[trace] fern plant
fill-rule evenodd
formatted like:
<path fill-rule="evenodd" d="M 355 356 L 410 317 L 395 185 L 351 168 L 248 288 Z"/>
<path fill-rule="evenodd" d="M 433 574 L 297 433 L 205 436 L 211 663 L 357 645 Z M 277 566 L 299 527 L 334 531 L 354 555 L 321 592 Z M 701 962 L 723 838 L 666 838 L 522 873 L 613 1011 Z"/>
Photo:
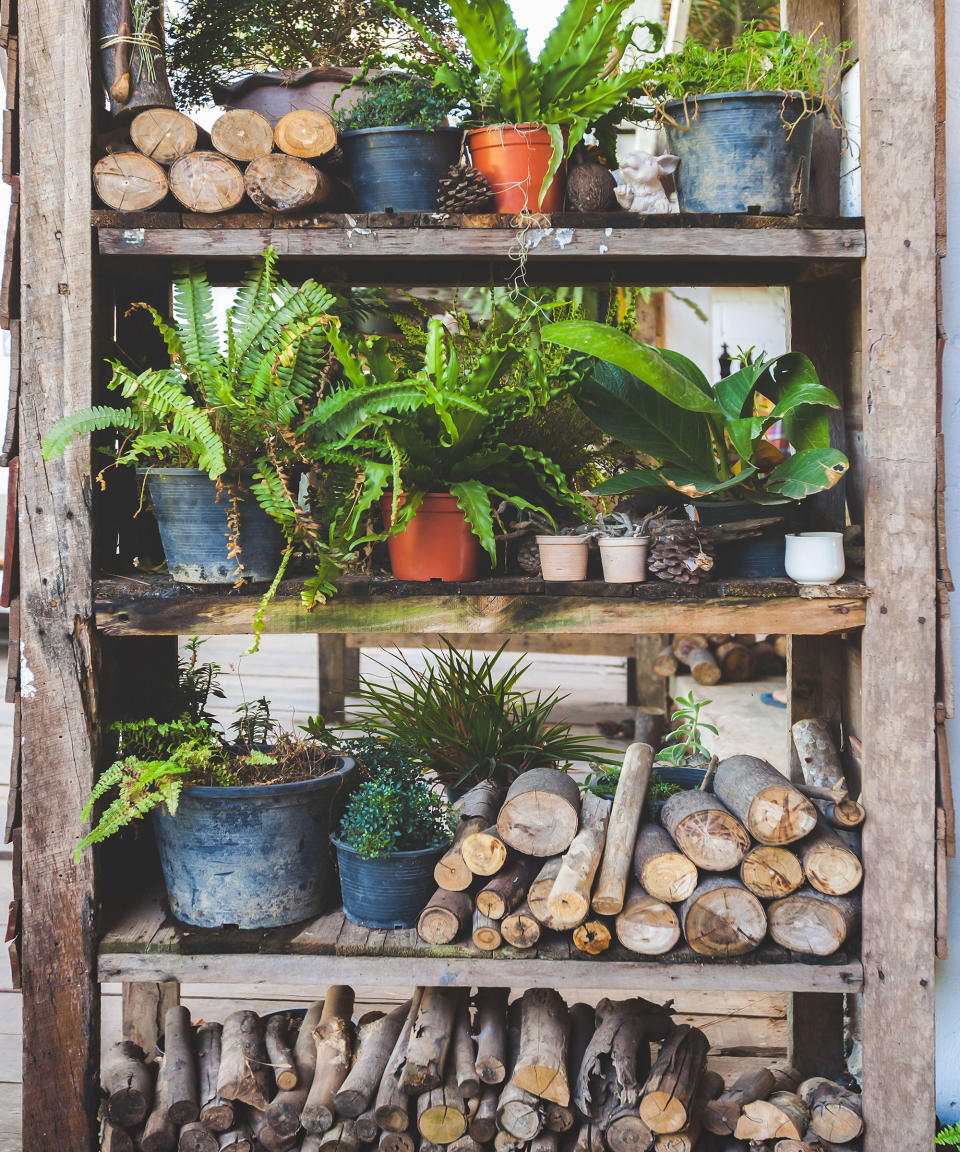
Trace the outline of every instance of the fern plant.
<path fill-rule="evenodd" d="M 943 1128 L 935 1135 L 935 1145 L 960 1148 L 960 1122 Z"/>

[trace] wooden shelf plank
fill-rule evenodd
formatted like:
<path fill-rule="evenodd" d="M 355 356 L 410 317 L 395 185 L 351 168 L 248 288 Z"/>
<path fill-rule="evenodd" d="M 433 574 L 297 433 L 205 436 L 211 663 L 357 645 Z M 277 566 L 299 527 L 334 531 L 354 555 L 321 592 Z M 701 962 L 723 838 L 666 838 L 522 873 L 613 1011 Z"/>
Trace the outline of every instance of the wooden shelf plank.
<path fill-rule="evenodd" d="M 789 581 L 722 581 L 690 587 L 653 582 L 634 585 L 612 585 L 599 581 L 548 583 L 532 578 L 501 578 L 458 584 L 400 582 L 388 577 L 344 577 L 338 595 L 308 612 L 300 600 L 301 581 L 285 580 L 266 613 L 267 633 L 586 633 L 631 634 L 667 632 L 757 632 L 820 635 L 862 627 L 865 617 L 866 585 L 854 580 L 830 586 L 799 586 Z M 179 585 L 164 575 L 101 579 L 96 585 L 96 626 L 108 635 L 249 634 L 262 590 Z"/>

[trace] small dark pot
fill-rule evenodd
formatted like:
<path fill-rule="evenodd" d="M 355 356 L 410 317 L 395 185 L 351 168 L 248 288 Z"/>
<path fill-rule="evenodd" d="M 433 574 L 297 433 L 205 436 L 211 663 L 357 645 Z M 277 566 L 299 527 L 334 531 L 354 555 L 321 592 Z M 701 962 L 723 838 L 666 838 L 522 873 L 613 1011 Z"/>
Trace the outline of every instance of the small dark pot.
<path fill-rule="evenodd" d="M 332 838 L 337 852 L 344 912 L 349 921 L 371 928 L 389 930 L 413 927 L 435 889 L 434 868 L 447 846 L 395 853 L 381 858 L 365 858 L 340 840 Z"/>
<path fill-rule="evenodd" d="M 227 518 L 231 495 L 223 489 L 217 502 L 217 485 L 200 469 L 154 468 L 137 470 L 139 475 L 146 475 L 169 573 L 175 580 L 185 583 L 233 584 L 237 577 L 238 561 L 228 554 L 229 530 Z M 238 501 L 240 558 L 244 576 L 254 582 L 270 581 L 276 576 L 284 541 L 279 526 L 260 506 L 251 492 L 245 490 Z M 244 470 L 240 477 L 247 490 L 252 479 L 252 470 Z"/>
<path fill-rule="evenodd" d="M 458 159 L 462 132 L 457 128 L 443 128 L 433 131 L 416 127 L 394 126 L 351 130 L 340 133 L 339 140 L 349 167 L 358 210 L 364 213 L 434 211 L 436 207 L 439 182 Z"/>
<path fill-rule="evenodd" d="M 336 770 L 315 779 L 275 785 L 232 787 L 189 786 L 183 790 L 175 816 L 156 808 L 152 815 L 171 910 L 176 918 L 188 924 L 211 928 L 233 925 L 245 930 L 286 926 L 321 914 L 336 904 L 337 886 L 329 850 L 330 829 L 339 820 L 345 800 L 357 779 L 356 762 L 341 757 Z"/>
<path fill-rule="evenodd" d="M 803 98 L 778 92 L 747 92 L 708 94 L 665 103 L 664 112 L 682 128 L 666 121 L 664 125 L 669 152 L 681 158 L 675 177 L 680 211 L 694 213 L 741 213 L 750 211 L 779 215 L 799 214 L 807 210 L 809 187 L 814 116 L 804 114 Z"/>
<path fill-rule="evenodd" d="M 679 785 L 683 791 L 700 789 L 706 774 L 706 769 L 684 766 L 671 766 L 657 765 L 653 770 L 664 784 Z M 659 823 L 661 811 L 666 801 L 662 799 L 648 802 L 645 806 L 645 819 L 649 822 Z"/>
<path fill-rule="evenodd" d="M 747 520 L 773 515 L 781 516 L 783 520 L 760 536 L 717 545 L 717 561 L 715 570 L 718 577 L 749 579 L 786 579 L 786 572 L 784 566 L 785 545 L 784 534 L 795 529 L 801 519 L 801 512 L 796 504 L 772 505 L 759 505 L 746 501 L 711 502 L 698 500 L 693 502 L 700 523 L 706 526 Z"/>

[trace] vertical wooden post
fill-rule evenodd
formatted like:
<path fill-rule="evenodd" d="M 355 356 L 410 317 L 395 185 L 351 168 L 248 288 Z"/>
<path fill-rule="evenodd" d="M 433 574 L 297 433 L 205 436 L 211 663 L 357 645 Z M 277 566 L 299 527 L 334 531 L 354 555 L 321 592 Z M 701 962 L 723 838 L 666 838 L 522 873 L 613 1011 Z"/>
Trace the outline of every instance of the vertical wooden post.
<path fill-rule="evenodd" d="M 99 990 L 97 981 L 92 854 L 75 863 L 76 816 L 92 784 L 96 752 L 97 696 L 97 647 L 92 623 L 90 451 L 86 442 L 72 446 L 63 460 L 47 463 L 41 458 L 40 438 L 56 418 L 91 404 L 92 240 L 90 226 L 91 122 L 90 12 L 86 0 L 41 0 L 20 10 L 22 384 L 20 396 L 21 668 L 23 760 L 23 1146 L 82 1151 L 92 1147 L 97 1106 L 96 1068 L 99 1052 Z"/>
<path fill-rule="evenodd" d="M 666 642 L 663 634 L 642 634 L 635 637 L 634 655 L 627 658 L 627 705 L 666 709 L 668 690 L 668 680 L 653 672 L 653 664 L 657 655 Z"/>
<path fill-rule="evenodd" d="M 322 634 L 317 635 L 318 649 L 318 712 L 329 722 L 343 719 L 346 695 L 355 687 L 359 676 L 359 649 L 347 647 L 346 634 Z"/>

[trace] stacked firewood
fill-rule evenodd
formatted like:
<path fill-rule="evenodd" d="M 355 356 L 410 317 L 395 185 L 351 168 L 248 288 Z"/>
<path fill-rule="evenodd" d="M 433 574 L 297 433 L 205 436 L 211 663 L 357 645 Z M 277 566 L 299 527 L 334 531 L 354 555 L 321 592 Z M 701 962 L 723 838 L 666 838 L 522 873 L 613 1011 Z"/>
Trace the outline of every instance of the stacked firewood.
<path fill-rule="evenodd" d="M 721 682 L 743 682 L 762 677 L 783 674 L 786 668 L 787 638 L 782 635 L 759 636 L 752 634 L 675 634 L 668 645 L 661 650 L 654 663 L 654 671 L 665 678 L 680 673 L 686 668 L 697 683 L 708 686 Z"/>
<path fill-rule="evenodd" d="M 507 988 L 481 989 L 471 1002 L 465 990 L 446 987 L 415 988 L 411 999 L 388 1012 L 369 1012 L 354 1020 L 354 992 L 349 986 L 331 986 L 325 999 L 302 1011 L 278 1012 L 262 1018 L 252 1011 L 236 1011 L 220 1023 L 191 1024 L 188 1008 L 176 1005 L 166 1013 L 163 1055 L 155 1065 L 129 1040 L 114 1045 L 103 1061 L 104 1152 L 138 1148 L 145 1152 L 361 1152 L 432 1152 L 441 1147 L 457 1152 L 647 1152 L 690 1152 L 695 1147 L 773 1149 L 777 1152 L 812 1152 L 857 1140 L 863 1128 L 858 1095 L 826 1078 L 802 1079 L 793 1069 L 762 1069 L 742 1074 L 730 1087 L 707 1064 L 709 1041 L 702 1030 L 672 1020 L 670 1008 L 638 998 L 568 1006 L 557 990 L 532 988 L 510 1004 Z"/>
<path fill-rule="evenodd" d="M 122 211 L 144 211 L 156 208 L 171 195 L 184 209 L 203 214 L 220 213 L 239 207 L 245 196 L 260 210 L 273 214 L 293 213 L 329 205 L 342 187 L 329 170 L 339 158 L 335 127 L 330 117 L 318 110 L 300 109 L 283 116 L 275 125 L 251 109 L 231 109 L 218 118 L 208 135 L 184 114 L 172 108 L 151 108 L 133 117 L 126 132 L 122 128 L 103 143 L 104 154 L 94 167 L 94 185 L 98 196 L 108 207 Z"/>
<path fill-rule="evenodd" d="M 768 935 L 783 948 L 821 957 L 837 952 L 859 924 L 860 902 L 856 892 L 862 879 L 857 830 L 865 815 L 861 804 L 849 798 L 840 761 L 825 723 L 814 719 L 796 723 L 793 735 L 806 784 L 794 785 L 764 759 L 742 755 L 725 758 L 708 777 L 713 789 L 677 792 L 664 803 L 658 824 L 641 822 L 655 752 L 648 744 L 634 743 L 627 749 L 613 801 L 580 789 L 571 775 L 549 767 L 522 774 L 504 795 L 494 783 L 480 783 L 463 797 L 454 842 L 435 868 L 437 890 L 419 917 L 418 934 L 427 944 L 450 944 L 469 935 L 477 948 L 492 952 L 505 944 L 522 950 L 535 946 L 544 932 L 571 932 L 576 948 L 593 956 L 607 950 L 615 939 L 630 952 L 652 955 L 668 953 L 681 939 L 698 955 L 727 958 L 753 952 Z"/>

